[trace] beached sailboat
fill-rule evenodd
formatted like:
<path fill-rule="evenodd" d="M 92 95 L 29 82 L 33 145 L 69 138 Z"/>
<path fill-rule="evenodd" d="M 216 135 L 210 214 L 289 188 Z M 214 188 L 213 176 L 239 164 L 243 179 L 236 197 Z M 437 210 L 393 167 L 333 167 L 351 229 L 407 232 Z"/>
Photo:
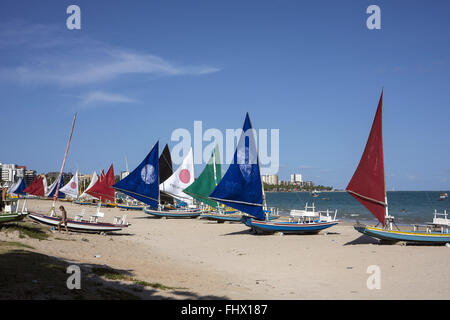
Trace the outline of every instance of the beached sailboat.
<path fill-rule="evenodd" d="M 84 214 L 80 214 L 73 218 L 67 218 L 66 222 L 62 224 L 72 231 L 85 232 L 96 232 L 103 233 L 121 230 L 129 225 L 126 221 L 126 216 L 120 217 L 115 217 L 113 223 L 105 223 L 97 221 L 99 217 L 103 217 L 103 213 L 100 212 L 100 206 L 99 206 L 95 215 L 91 216 L 89 220 L 84 220 Z M 35 221 L 44 224 L 55 227 L 61 222 L 62 218 L 56 216 L 55 208 L 55 204 L 58 198 L 59 189 L 61 184 L 61 179 L 71 140 L 76 119 L 76 114 L 73 120 L 72 127 L 63 161 L 53 197 L 53 203 L 49 214 L 30 213 L 29 217 Z M 98 194 L 109 200 L 111 195 L 108 187 L 111 182 L 111 174 L 112 176 L 112 182 L 114 182 L 114 174 L 112 165 L 111 165 L 108 177 L 105 178 L 105 186 L 100 186 L 95 190 Z M 112 198 L 114 201 L 114 190 L 113 190 Z"/>
<path fill-rule="evenodd" d="M 159 167 L 158 152 L 159 142 L 157 142 L 141 163 L 131 172 L 124 178 L 113 185 L 112 187 L 116 190 L 152 207 L 157 207 L 159 203 L 159 173 L 158 175 Z"/>
<path fill-rule="evenodd" d="M 170 151 L 168 145 L 166 144 L 163 151 L 159 157 L 158 164 L 158 170 L 159 184 L 165 182 L 173 173 L 172 163 Z M 124 203 L 117 203 L 117 207 L 121 209 L 128 210 L 137 210 L 141 211 L 145 209 L 146 204 L 142 202 L 135 199 L 131 201 L 128 195 Z M 170 205 L 174 204 L 174 198 L 160 191 L 159 198 L 159 202 L 165 205 Z"/>
<path fill-rule="evenodd" d="M 382 127 L 382 109 L 383 91 L 382 91 L 377 109 L 369 136 L 365 148 L 358 166 L 346 189 L 346 191 L 368 209 L 379 221 L 378 225 L 372 226 L 358 223 L 353 227 L 359 232 L 377 239 L 393 242 L 402 241 L 407 242 L 430 243 L 446 243 L 450 241 L 449 225 L 442 225 L 435 223 L 424 225 L 414 225 L 413 231 L 401 231 L 395 224 L 393 216 L 389 215 L 385 181 L 383 150 Z M 426 231 L 419 231 L 423 226 Z M 433 231 L 436 226 L 439 231 Z M 378 227 L 381 222 L 382 227 Z M 396 230 L 392 227 L 395 226 Z"/>
<path fill-rule="evenodd" d="M 9 193 L 11 197 L 13 197 L 26 194 L 24 191 L 26 188 L 25 180 L 23 178 L 19 178 L 19 180 L 15 183 L 8 189 L 8 193 Z"/>
<path fill-rule="evenodd" d="M 160 185 L 162 184 L 169 178 L 173 175 L 173 167 L 171 155 L 170 150 L 167 143 L 159 157 L 159 181 Z M 169 195 L 167 195 L 163 189 L 160 193 L 160 203 L 167 205 L 171 205 L 175 206 L 175 199 Z"/>
<path fill-rule="evenodd" d="M 20 203 L 19 199 L 15 198 L 11 198 L 7 199 L 4 199 L 3 202 L 4 206 L 4 210 L 0 213 L 0 223 L 10 222 L 17 221 L 21 220 L 28 215 L 28 212 L 26 206 L 26 200 L 24 200 L 24 202 L 22 206 L 22 208 L 20 208 Z"/>
<path fill-rule="evenodd" d="M 43 177 L 39 175 L 40 176 L 36 176 L 32 182 L 24 191 L 27 194 L 39 197 L 44 197 L 45 195 L 46 189 L 45 185 L 46 181 L 45 177 Z"/>
<path fill-rule="evenodd" d="M 102 173 L 99 178 L 93 186 L 85 191 L 85 193 L 99 200 L 101 203 L 106 204 L 108 201 L 114 203 L 115 199 L 115 192 L 113 187 L 114 183 L 114 169 L 113 164 L 111 164 L 106 174 Z"/>
<path fill-rule="evenodd" d="M 242 215 L 236 210 L 229 210 L 219 203 L 208 198 L 211 193 L 215 188 L 221 179 L 222 177 L 221 171 L 220 156 L 218 146 L 216 146 L 213 151 L 209 160 L 205 167 L 197 179 L 183 191 L 185 193 L 191 196 L 199 202 L 200 202 L 208 209 L 199 216 L 203 219 L 213 220 L 218 222 L 231 221 L 235 221 L 240 222 Z"/>
<path fill-rule="evenodd" d="M 67 196 L 74 199 L 77 199 L 79 195 L 79 191 L 78 174 L 78 169 L 75 174 L 67 184 L 63 186 L 60 190 L 60 192 L 62 192 Z"/>
<path fill-rule="evenodd" d="M 55 196 L 58 183 L 61 187 L 64 183 L 63 177 L 62 175 L 56 179 L 48 188 L 47 193 L 46 191 L 45 197 L 49 198 L 53 198 Z M 64 199 L 65 198 L 65 194 L 59 190 L 58 194 L 58 198 L 60 199 Z"/>
<path fill-rule="evenodd" d="M 92 175 L 92 178 L 88 186 L 78 198 L 75 202 L 76 204 L 85 205 L 94 205 L 96 204 L 92 201 L 98 199 L 92 196 L 85 192 L 87 191 L 93 187 L 97 182 L 99 178 L 95 170 Z"/>
<path fill-rule="evenodd" d="M 316 233 L 337 224 L 338 220 L 325 221 L 315 220 L 310 222 L 306 221 L 273 222 L 266 210 L 265 197 L 261 179 L 258 156 L 256 146 L 256 141 L 248 113 L 247 113 L 244 124 L 242 133 L 235 152 L 233 160 L 224 176 L 212 193 L 210 194 L 209 198 L 222 203 L 227 206 L 248 214 L 242 217 L 242 222 L 246 224 L 254 233 L 271 233 L 275 232 L 304 234 L 302 233 Z"/>
<path fill-rule="evenodd" d="M 144 212 L 150 215 L 161 218 L 194 218 L 199 216 L 204 210 L 195 206 L 194 203 L 193 198 L 182 191 L 194 182 L 194 169 L 192 147 L 189 151 L 176 171 L 163 183 L 159 187 L 159 193 L 163 192 L 174 198 L 183 205 L 174 209 L 167 209 L 166 205 L 161 203 L 160 199 L 158 198 L 157 206 L 151 206 L 144 209 Z"/>

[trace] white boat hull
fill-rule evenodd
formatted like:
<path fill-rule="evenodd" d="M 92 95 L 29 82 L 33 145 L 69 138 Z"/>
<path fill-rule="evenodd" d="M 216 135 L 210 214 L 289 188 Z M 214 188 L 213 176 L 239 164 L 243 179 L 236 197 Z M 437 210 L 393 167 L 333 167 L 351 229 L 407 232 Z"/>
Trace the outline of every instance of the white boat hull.
<path fill-rule="evenodd" d="M 109 232 L 122 230 L 124 228 L 129 226 L 129 224 L 115 224 L 98 222 L 78 221 L 71 219 L 67 219 L 67 228 L 73 231 L 86 232 L 91 232 L 95 233 L 100 232 Z M 57 226 L 61 219 L 60 217 L 53 217 L 41 214 L 35 213 L 30 213 L 28 216 L 35 221 L 41 223 L 52 226 Z M 64 224 L 60 225 L 63 229 Z"/>

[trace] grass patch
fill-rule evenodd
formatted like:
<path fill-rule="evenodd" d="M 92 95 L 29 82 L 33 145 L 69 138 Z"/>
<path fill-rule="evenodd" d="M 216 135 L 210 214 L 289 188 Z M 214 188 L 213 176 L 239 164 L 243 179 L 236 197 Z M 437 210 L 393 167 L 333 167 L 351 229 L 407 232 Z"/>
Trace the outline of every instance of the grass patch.
<path fill-rule="evenodd" d="M 35 249 L 35 248 L 29 245 L 24 244 L 19 242 L 12 242 L 4 241 L 0 241 L 0 247 L 17 247 L 31 249 Z"/>
<path fill-rule="evenodd" d="M 163 290 L 167 290 L 180 289 L 180 288 L 171 287 L 158 283 L 152 283 L 134 278 L 120 271 L 109 268 L 92 268 L 93 273 L 97 275 L 105 278 L 111 280 L 116 280 L 129 281 L 141 286 L 151 287 L 157 289 Z"/>
<path fill-rule="evenodd" d="M 98 267 L 100 268 L 92 268 L 93 273 L 94 273 L 99 276 L 101 276 L 107 279 L 112 280 L 121 280 L 130 281 L 131 277 L 125 274 L 113 269 L 109 268 L 104 268 Z"/>
<path fill-rule="evenodd" d="M 130 285 L 111 283 L 104 281 L 100 282 L 96 279 L 92 279 L 92 273 L 85 272 L 82 266 L 81 281 L 81 290 L 69 290 L 66 285 L 69 274 L 66 273 L 69 263 L 63 260 L 17 247 L 23 247 L 23 244 L 12 242 L 0 241 L 0 295 L 1 299 L 9 300 L 36 299 L 43 300 L 66 299 L 82 300 L 86 299 L 90 300 L 95 299 L 113 299 L 136 300 L 140 298 Z"/>
<path fill-rule="evenodd" d="M 42 229 L 39 227 L 31 225 L 24 223 L 7 223 L 5 224 L 1 224 L 0 226 L 0 230 L 6 232 L 11 232 L 18 231 L 19 233 L 19 238 L 23 238 L 27 237 L 33 239 L 44 240 L 48 239 L 49 235 Z"/>

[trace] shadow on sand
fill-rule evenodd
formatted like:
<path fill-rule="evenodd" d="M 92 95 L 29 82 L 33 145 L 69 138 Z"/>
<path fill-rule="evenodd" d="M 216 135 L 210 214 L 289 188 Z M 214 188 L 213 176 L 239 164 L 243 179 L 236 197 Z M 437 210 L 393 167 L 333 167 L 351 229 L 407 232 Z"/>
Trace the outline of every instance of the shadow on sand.
<path fill-rule="evenodd" d="M 182 288 L 170 288 L 158 283 L 150 283 L 133 278 L 132 270 L 122 270 L 110 268 L 106 265 L 88 264 L 76 264 L 81 269 L 81 289 L 70 290 L 67 286 L 68 279 L 73 273 L 66 273 L 68 265 L 74 264 L 65 260 L 27 250 L 18 250 L 16 245 L 7 243 L 0 246 L 0 299 L 12 300 L 35 299 L 53 300 L 58 299 L 68 299 L 95 300 L 99 299 L 116 300 L 129 300 L 148 299 L 152 300 L 169 299 L 193 299 L 197 300 L 208 299 L 217 299 L 224 300 L 229 298 L 222 296 L 202 296 Z"/>

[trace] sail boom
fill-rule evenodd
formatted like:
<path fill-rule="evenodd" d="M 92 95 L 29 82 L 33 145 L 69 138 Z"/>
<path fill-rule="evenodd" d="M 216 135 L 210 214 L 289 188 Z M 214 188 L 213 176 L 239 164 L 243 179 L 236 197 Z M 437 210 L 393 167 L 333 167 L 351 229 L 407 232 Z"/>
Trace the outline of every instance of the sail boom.
<path fill-rule="evenodd" d="M 351 179 L 345 190 L 350 193 L 357 200 L 362 204 L 385 226 L 386 197 L 384 164 L 382 130 L 382 111 L 383 91 L 382 91 L 367 142 L 359 163 Z"/>
<path fill-rule="evenodd" d="M 255 206 L 263 207 L 263 204 L 257 203 L 253 203 L 242 201 L 227 199 L 223 199 L 211 197 L 208 198 L 210 199 L 222 202 L 229 202 L 239 204 L 241 204 Z"/>
<path fill-rule="evenodd" d="M 347 189 L 345 191 L 352 194 L 364 199 L 387 207 L 387 203 L 380 201 L 377 200 L 366 196 L 364 196 L 351 190 Z"/>
<path fill-rule="evenodd" d="M 157 201 L 159 200 L 152 197 L 142 194 L 134 192 L 129 190 L 123 189 L 116 187 L 114 187 L 114 189 L 120 192 L 130 194 L 131 196 L 134 195 L 149 199 L 153 201 Z"/>

